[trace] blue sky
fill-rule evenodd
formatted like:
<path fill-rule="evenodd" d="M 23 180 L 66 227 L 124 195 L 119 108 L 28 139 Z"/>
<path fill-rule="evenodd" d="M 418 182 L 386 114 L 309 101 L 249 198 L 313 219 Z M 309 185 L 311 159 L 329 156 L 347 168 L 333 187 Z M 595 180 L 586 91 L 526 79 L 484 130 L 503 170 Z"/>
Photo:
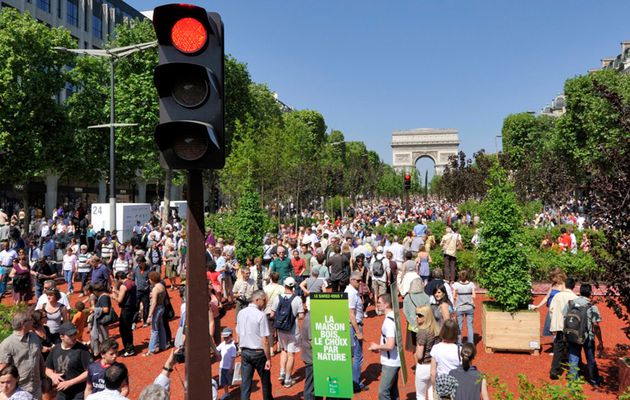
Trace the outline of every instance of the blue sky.
<path fill-rule="evenodd" d="M 480 148 L 495 152 L 495 135 L 500 134 L 503 119 L 509 114 L 531 110 L 538 111 L 561 92 L 565 80 L 599 66 L 601 58 L 620 54 L 620 41 L 630 40 L 630 1 L 586 0 L 521 1 L 511 0 L 494 1 L 402 0 L 383 1 L 361 0 L 276 1 L 268 0 L 219 0 L 212 2 L 192 3 L 221 14 L 225 25 L 225 51 L 246 64 L 254 80 L 268 85 L 287 104 L 298 109 L 313 109 L 322 113 L 329 128 L 341 130 L 347 140 L 362 140 L 386 162 L 391 163 L 391 135 L 393 131 L 424 127 L 459 129 L 462 150 L 469 156 Z M 129 4 L 142 11 L 166 4 L 148 0 L 130 0 Z"/>

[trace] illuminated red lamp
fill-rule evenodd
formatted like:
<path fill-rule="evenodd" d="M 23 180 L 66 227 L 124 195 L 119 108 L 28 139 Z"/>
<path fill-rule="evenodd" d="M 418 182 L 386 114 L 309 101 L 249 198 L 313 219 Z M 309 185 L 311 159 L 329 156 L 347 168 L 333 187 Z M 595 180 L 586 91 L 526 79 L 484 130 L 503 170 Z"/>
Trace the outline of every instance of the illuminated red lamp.
<path fill-rule="evenodd" d="M 177 21 L 173 26 L 171 30 L 171 38 L 173 46 L 183 53 L 192 54 L 201 50 L 206 44 L 208 36 L 206 29 L 202 23 L 196 19 L 188 17 L 186 17 Z"/>

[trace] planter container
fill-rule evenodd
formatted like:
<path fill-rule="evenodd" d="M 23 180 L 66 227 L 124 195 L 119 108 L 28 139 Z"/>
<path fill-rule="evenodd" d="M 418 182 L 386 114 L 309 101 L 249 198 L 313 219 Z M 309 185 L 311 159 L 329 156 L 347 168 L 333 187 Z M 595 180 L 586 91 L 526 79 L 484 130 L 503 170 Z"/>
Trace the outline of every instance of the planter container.
<path fill-rule="evenodd" d="M 529 352 L 535 355 L 539 355 L 540 347 L 540 316 L 538 310 L 525 310 L 513 313 L 495 310 L 486 303 L 482 303 L 482 336 L 485 350 L 488 354 L 497 351 L 508 351 Z"/>

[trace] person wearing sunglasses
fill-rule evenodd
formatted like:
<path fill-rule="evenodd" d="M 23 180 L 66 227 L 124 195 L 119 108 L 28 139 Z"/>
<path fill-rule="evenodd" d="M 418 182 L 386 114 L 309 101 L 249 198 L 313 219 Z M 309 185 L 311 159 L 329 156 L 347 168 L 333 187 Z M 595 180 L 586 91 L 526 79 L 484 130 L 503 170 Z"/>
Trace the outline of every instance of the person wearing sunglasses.
<path fill-rule="evenodd" d="M 434 345 L 440 341 L 440 332 L 438 324 L 435 319 L 430 305 L 428 304 L 416 308 L 416 322 L 418 327 L 415 356 L 417 361 L 415 382 L 416 392 L 416 397 L 418 400 L 433 399 L 433 388 L 431 384 L 431 351 Z"/>

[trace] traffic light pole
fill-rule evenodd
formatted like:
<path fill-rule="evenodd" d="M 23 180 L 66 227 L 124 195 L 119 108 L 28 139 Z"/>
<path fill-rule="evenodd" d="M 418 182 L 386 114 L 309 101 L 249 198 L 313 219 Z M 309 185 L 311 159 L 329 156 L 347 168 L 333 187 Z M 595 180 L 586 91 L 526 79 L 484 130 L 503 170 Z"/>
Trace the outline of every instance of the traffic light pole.
<path fill-rule="evenodd" d="M 186 331 L 185 360 L 187 388 L 185 398 L 187 400 L 207 399 L 212 392 L 211 375 L 209 322 L 208 311 L 208 290 L 205 264 L 203 186 L 201 170 L 189 170 L 188 175 L 188 250 L 188 259 L 186 275 Z"/>
<path fill-rule="evenodd" d="M 111 68 L 110 83 L 110 91 L 111 89 L 110 98 L 110 175 L 109 196 L 110 218 L 110 231 L 113 232 L 116 228 L 116 214 L 115 171 L 115 95 L 115 57 L 110 57 Z"/>

